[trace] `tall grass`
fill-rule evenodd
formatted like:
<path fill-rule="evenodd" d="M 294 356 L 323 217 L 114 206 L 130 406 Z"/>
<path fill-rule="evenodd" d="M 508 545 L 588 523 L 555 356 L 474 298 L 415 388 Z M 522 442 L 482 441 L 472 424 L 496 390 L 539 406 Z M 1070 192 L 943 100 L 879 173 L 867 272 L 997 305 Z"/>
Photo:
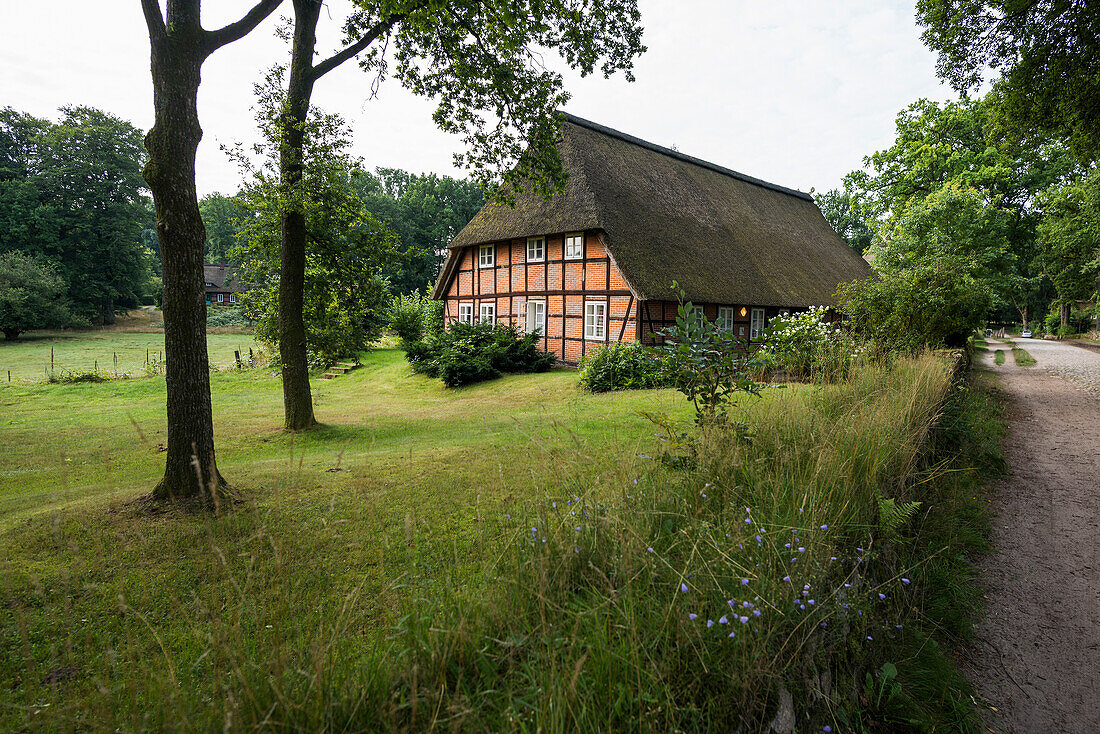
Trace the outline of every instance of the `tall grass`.
<path fill-rule="evenodd" d="M 400 731 L 405 730 L 759 730 L 788 715 L 801 731 L 846 730 L 920 719 L 913 693 L 900 692 L 885 656 L 905 648 L 910 625 L 928 605 L 926 571 L 936 567 L 921 538 L 936 504 L 941 468 L 930 455 L 953 389 L 944 360 L 928 355 L 887 366 L 856 365 L 844 382 L 807 389 L 780 389 L 768 400 L 743 405 L 751 436 L 711 428 L 701 439 L 693 469 L 634 471 L 632 461 L 594 477 L 582 454 L 543 456 L 545 472 L 535 477 L 545 496 L 477 519 L 462 545 L 441 549 L 411 515 L 382 537 L 351 538 L 319 516 L 311 533 L 289 533 L 280 520 L 246 510 L 191 524 L 191 537 L 180 538 L 180 553 L 199 545 L 204 563 L 181 572 L 216 575 L 228 581 L 191 598 L 165 597 L 154 619 L 138 613 L 120 596 L 105 673 L 80 679 L 77 696 L 60 681 L 21 681 L 41 695 L 7 716 L 12 725 L 99 729 Z M 374 598 L 364 597 L 362 581 L 325 561 L 341 552 L 374 557 L 391 580 Z M 229 555 L 229 536 L 251 538 Z M 24 624 L 11 638 L 36 634 Z"/>

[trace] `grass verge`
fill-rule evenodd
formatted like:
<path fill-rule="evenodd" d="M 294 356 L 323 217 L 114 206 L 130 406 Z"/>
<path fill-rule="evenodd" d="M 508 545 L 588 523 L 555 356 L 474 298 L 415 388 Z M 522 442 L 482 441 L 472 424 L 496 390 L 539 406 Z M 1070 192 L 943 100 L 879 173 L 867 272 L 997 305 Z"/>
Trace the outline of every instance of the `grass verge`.
<path fill-rule="evenodd" d="M 1012 351 L 1016 366 L 1026 367 L 1035 365 L 1037 362 L 1034 357 L 1025 350 L 1016 346 L 1012 346 Z"/>
<path fill-rule="evenodd" d="M 997 365 L 1003 365 L 1006 360 L 1004 350 L 998 349 L 994 351 L 994 360 Z"/>

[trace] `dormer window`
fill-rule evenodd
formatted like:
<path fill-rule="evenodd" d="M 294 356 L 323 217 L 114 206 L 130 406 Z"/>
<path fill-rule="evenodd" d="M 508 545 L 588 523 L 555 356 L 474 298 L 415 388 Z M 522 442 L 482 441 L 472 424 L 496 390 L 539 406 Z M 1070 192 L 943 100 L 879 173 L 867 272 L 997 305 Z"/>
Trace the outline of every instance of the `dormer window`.
<path fill-rule="evenodd" d="M 544 262 L 546 257 L 546 246 L 544 237 L 532 237 L 527 239 L 527 253 L 526 262 Z"/>
<path fill-rule="evenodd" d="M 495 245 L 491 244 L 482 244 L 479 249 L 479 268 L 489 268 L 494 266 L 495 262 Z"/>

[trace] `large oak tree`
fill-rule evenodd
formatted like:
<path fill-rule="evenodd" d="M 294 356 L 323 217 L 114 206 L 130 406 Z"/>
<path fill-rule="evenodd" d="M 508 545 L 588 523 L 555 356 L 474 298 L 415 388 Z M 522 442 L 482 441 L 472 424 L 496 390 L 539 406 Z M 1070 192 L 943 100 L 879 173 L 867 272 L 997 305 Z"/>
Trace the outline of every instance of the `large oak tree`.
<path fill-rule="evenodd" d="M 144 139 L 149 158 L 143 173 L 155 200 L 157 232 L 163 266 L 167 409 L 167 450 L 165 475 L 152 493 L 158 499 L 203 495 L 216 498 L 225 485 L 215 462 L 208 359 L 206 344 L 206 312 L 203 273 L 205 231 L 198 204 L 195 179 L 196 152 L 202 133 L 196 105 L 202 64 L 214 51 L 246 35 L 277 8 L 282 0 L 261 0 L 241 19 L 212 32 L 201 27 L 200 0 L 168 0 L 163 14 L 158 0 L 140 0 L 151 44 L 151 69 L 154 92 L 155 124 Z"/>

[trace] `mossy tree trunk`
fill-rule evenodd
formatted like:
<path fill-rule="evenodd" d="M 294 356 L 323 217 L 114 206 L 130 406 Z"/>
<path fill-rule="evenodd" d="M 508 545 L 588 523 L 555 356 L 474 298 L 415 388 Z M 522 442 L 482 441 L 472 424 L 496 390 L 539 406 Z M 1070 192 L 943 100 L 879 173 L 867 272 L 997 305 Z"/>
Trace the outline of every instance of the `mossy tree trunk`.
<path fill-rule="evenodd" d="M 287 430 L 304 430 L 316 425 L 311 396 L 304 315 L 304 295 L 306 252 L 306 221 L 301 197 L 296 194 L 303 180 L 306 125 L 314 85 L 322 76 L 358 54 L 405 16 L 393 15 L 377 23 L 365 33 L 336 54 L 317 65 L 313 63 L 316 47 L 316 31 L 322 7 L 322 0 L 294 0 L 295 22 L 287 95 L 280 118 L 280 180 L 284 204 L 280 217 L 281 233 L 281 250 L 279 296 L 279 345 L 284 401 L 284 425 Z"/>

